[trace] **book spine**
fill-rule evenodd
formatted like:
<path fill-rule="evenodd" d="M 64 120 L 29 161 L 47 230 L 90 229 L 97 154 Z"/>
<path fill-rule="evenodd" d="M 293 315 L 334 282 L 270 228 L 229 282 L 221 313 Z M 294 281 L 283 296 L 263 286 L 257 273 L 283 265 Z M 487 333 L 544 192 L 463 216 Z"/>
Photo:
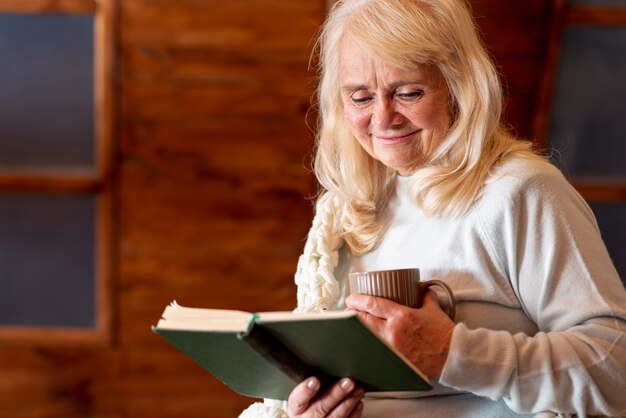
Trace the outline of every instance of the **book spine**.
<path fill-rule="evenodd" d="M 254 350 L 271 364 L 281 371 L 294 382 L 294 386 L 310 376 L 308 367 L 304 362 L 289 350 L 275 337 L 268 331 L 254 322 L 247 332 L 238 334 L 238 338 L 248 343 Z"/>

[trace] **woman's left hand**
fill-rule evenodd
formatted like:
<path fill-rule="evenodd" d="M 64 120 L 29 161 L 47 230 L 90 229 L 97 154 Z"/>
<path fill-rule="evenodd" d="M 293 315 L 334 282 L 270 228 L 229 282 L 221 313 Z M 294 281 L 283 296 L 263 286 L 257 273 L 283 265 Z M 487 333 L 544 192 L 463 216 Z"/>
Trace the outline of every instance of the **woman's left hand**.
<path fill-rule="evenodd" d="M 415 309 L 407 307 L 383 298 L 359 294 L 350 295 L 346 300 L 347 309 L 356 310 L 361 318 L 384 339 L 431 378 L 439 379 L 448 354 L 454 323 L 440 307 L 433 292 L 428 291 L 424 297 L 422 308 Z"/>

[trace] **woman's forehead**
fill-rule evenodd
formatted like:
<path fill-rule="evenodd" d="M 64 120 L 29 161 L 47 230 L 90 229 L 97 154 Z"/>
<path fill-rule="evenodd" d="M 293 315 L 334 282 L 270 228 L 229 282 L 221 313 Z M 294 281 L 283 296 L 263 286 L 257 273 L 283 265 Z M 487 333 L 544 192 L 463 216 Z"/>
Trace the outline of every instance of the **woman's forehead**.
<path fill-rule="evenodd" d="M 390 60 L 386 57 L 379 57 L 369 48 L 360 43 L 348 38 L 342 41 L 339 53 L 339 71 L 342 84 L 354 82 L 360 82 L 359 80 L 376 77 L 384 77 L 394 79 L 407 79 L 406 81 L 432 80 L 434 78 L 440 78 L 440 73 L 436 66 L 431 64 L 427 64 L 398 59 L 394 60 Z"/>

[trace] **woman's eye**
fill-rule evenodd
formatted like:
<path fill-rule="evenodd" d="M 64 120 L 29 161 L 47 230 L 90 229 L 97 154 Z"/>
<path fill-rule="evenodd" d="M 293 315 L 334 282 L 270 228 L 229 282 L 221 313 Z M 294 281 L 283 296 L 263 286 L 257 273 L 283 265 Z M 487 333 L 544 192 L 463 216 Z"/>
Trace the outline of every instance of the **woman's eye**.
<path fill-rule="evenodd" d="M 422 96 L 424 92 L 420 90 L 416 90 L 418 91 L 414 91 L 402 93 L 398 93 L 395 95 L 404 100 L 414 100 Z"/>
<path fill-rule="evenodd" d="M 356 104 L 364 104 L 368 102 L 372 98 L 369 96 L 363 96 L 355 95 L 351 97 L 352 102 Z"/>

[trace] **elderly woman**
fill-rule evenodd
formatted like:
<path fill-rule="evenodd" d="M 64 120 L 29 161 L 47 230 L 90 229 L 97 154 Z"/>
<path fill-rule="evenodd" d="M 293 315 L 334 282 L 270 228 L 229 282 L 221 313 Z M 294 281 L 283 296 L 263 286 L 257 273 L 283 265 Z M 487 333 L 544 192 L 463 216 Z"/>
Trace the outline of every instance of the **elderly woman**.
<path fill-rule="evenodd" d="M 606 250 L 591 210 L 555 167 L 531 150 L 531 144 L 514 138 L 501 124 L 502 96 L 498 75 L 478 37 L 469 10 L 462 0 L 340 0 L 330 13 L 319 42 L 321 77 L 319 92 L 320 117 L 315 172 L 322 187 L 313 224 L 296 276 L 299 312 L 349 308 L 356 311 L 390 343 L 430 377 L 436 389 L 426 392 L 366 394 L 348 377 L 324 391 L 314 376 L 295 388 L 286 405 L 267 403 L 251 407 L 243 414 L 298 417 L 472 417 L 625 415 L 626 409 L 626 293 Z M 457 300 L 456 324 L 443 312 L 433 294 L 416 310 L 377 297 L 347 294 L 348 272 L 419 267 L 423 278 L 443 280 L 454 292 Z"/>

